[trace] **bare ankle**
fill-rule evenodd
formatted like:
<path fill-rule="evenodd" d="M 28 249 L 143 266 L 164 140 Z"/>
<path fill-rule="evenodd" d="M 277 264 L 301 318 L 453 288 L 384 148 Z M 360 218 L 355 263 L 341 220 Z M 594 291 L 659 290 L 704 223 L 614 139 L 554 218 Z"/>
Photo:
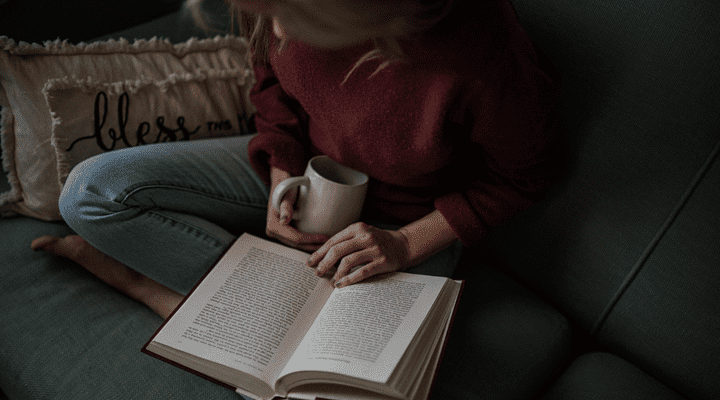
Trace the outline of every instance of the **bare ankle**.
<path fill-rule="evenodd" d="M 176 292 L 130 268 L 92 246 L 86 240 L 76 235 L 71 235 L 64 238 L 45 236 L 35 239 L 30 246 L 36 251 L 43 250 L 51 254 L 71 259 L 106 283 L 136 300 L 141 302 L 166 319 L 182 300 L 183 296 Z"/>

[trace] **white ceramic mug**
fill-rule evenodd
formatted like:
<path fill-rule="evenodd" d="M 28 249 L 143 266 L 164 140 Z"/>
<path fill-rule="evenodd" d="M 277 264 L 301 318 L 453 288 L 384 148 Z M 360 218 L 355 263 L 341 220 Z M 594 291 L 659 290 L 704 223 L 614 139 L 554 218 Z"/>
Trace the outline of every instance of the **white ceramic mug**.
<path fill-rule="evenodd" d="M 306 233 L 319 233 L 332 236 L 358 220 L 361 213 L 367 189 L 369 179 L 367 175 L 339 164 L 327 156 L 317 156 L 310 160 L 306 169 L 304 176 L 285 179 L 276 186 L 272 198 L 272 204 L 279 211 L 282 199 L 289 190 L 299 187 L 297 207 L 293 212 L 293 219 L 297 220 L 296 226 L 299 231 Z"/>

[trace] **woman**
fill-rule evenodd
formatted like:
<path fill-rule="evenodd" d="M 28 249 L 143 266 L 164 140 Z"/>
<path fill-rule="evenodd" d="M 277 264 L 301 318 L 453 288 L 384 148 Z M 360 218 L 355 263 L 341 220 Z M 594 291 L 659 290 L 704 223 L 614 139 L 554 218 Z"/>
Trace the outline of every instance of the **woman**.
<path fill-rule="evenodd" d="M 60 202 L 64 219 L 80 236 L 37 238 L 31 247 L 72 259 L 112 285 L 167 317 L 186 293 L 240 232 L 263 232 L 285 244 L 313 253 L 307 262 L 320 276 L 337 264 L 334 280 L 339 288 L 374 275 L 395 270 L 450 276 L 456 266 L 460 247 L 476 245 L 490 229 L 537 201 L 559 170 L 552 113 L 559 96 L 559 86 L 550 66 L 543 62 L 519 24 L 509 0 L 299 0 L 229 1 L 250 40 L 257 83 L 250 96 L 256 107 L 257 135 L 252 137 L 153 145 L 111 152 L 83 162 L 70 174 Z M 291 223 L 295 193 L 285 197 L 279 211 L 267 203 L 276 185 L 287 177 L 301 175 L 309 158 L 322 153 L 371 177 L 362 220 L 330 238 L 298 231 Z"/>

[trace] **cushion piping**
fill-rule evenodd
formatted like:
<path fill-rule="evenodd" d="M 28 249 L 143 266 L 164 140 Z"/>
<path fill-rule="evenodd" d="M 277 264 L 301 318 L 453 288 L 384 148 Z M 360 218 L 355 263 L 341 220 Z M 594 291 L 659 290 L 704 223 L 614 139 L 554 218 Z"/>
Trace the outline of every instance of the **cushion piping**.
<path fill-rule="evenodd" d="M 719 140 L 690 184 L 678 202 L 656 234 L 650 242 L 606 306 L 597 319 L 591 331 L 591 336 L 596 337 L 616 305 L 633 282 L 670 228 L 692 196 L 695 191 L 713 164 L 720 154 L 720 140 Z"/>

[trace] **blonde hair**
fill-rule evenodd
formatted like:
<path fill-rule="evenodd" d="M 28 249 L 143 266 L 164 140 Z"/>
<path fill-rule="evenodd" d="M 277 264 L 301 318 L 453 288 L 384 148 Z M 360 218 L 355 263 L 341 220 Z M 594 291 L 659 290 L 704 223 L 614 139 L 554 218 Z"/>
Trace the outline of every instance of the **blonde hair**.
<path fill-rule="evenodd" d="M 273 16 L 253 13 L 243 10 L 234 0 L 225 0 L 231 11 L 233 22 L 237 21 L 240 36 L 247 37 L 252 50 L 251 63 L 264 65 L 269 63 L 271 45 L 276 38 L 273 33 L 272 16 L 277 17 L 287 33 L 277 46 L 281 52 L 289 40 L 299 40 L 318 47 L 327 48 L 337 48 L 372 40 L 376 47 L 361 57 L 347 74 L 345 80 L 363 63 L 375 59 L 384 60 L 371 77 L 393 62 L 403 60 L 404 54 L 399 42 L 400 39 L 407 39 L 430 28 L 446 15 L 453 0 L 244 0 L 248 4 L 255 3 L 270 7 L 275 11 Z M 186 6 L 200 26 L 207 27 L 201 8 L 202 0 L 186 0 Z"/>

